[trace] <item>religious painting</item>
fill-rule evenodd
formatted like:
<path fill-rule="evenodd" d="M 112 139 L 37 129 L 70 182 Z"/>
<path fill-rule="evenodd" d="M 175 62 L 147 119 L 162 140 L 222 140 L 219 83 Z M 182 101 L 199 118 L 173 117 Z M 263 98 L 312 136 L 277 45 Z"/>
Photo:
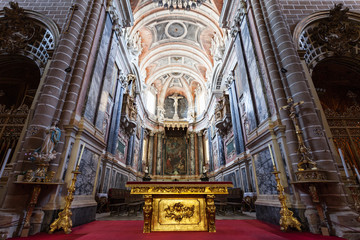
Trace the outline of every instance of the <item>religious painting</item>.
<path fill-rule="evenodd" d="M 186 139 L 183 137 L 169 137 L 166 139 L 165 148 L 166 154 L 164 166 L 164 174 L 167 175 L 186 175 L 187 171 L 187 148 Z"/>

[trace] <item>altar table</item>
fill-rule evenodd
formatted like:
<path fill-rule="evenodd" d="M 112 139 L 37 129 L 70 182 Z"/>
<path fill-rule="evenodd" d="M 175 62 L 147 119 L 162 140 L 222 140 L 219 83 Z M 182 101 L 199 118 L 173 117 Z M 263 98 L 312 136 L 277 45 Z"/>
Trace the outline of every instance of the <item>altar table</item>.
<path fill-rule="evenodd" d="M 143 232 L 148 233 L 155 231 L 201 231 L 216 232 L 215 223 L 215 207 L 214 200 L 216 194 L 228 194 L 228 187 L 233 187 L 232 182 L 127 182 L 126 187 L 131 187 L 131 194 L 142 194 L 144 198 L 144 205 L 143 209 L 144 219 L 144 225 Z"/>

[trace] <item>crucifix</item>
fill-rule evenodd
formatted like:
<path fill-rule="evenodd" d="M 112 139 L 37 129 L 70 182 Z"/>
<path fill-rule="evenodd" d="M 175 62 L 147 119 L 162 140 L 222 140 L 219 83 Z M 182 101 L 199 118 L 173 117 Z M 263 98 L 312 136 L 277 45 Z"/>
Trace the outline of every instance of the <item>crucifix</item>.
<path fill-rule="evenodd" d="M 184 98 L 180 96 L 176 93 L 173 95 L 168 97 L 174 100 L 174 103 L 175 113 L 173 117 L 174 120 L 179 120 L 178 111 L 178 100 Z"/>
<path fill-rule="evenodd" d="M 309 152 L 309 149 L 305 146 L 302 135 L 302 132 L 299 125 L 298 117 L 295 110 L 295 107 L 304 103 L 304 101 L 302 101 L 294 103 L 293 99 L 288 97 L 287 101 L 288 105 L 286 105 L 280 108 L 282 110 L 289 110 L 290 114 L 289 115 L 292 120 L 295 127 L 296 133 L 296 134 L 298 141 L 299 148 L 298 150 L 301 155 L 299 163 L 297 164 L 299 172 L 300 171 L 301 171 L 309 169 L 309 168 L 313 170 L 317 169 L 316 164 L 311 158 L 311 156 Z"/>

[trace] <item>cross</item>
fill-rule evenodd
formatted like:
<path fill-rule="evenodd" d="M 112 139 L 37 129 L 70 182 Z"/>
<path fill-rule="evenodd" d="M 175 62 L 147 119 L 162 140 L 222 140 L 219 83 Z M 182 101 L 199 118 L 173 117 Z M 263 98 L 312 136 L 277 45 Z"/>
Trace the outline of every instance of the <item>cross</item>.
<path fill-rule="evenodd" d="M 168 97 L 174 100 L 174 104 L 175 112 L 173 119 L 178 120 L 179 118 L 177 111 L 178 109 L 178 100 L 184 98 L 180 96 L 176 93 L 173 95 Z"/>
<path fill-rule="evenodd" d="M 287 101 L 288 105 L 286 105 L 280 108 L 282 110 L 289 110 L 290 114 L 289 115 L 292 120 L 295 127 L 297 139 L 298 139 L 298 146 L 299 144 L 298 150 L 301 156 L 298 165 L 298 170 L 301 171 L 309 169 L 309 168 L 313 170 L 317 169 L 316 164 L 313 160 L 312 162 L 311 156 L 309 152 L 309 150 L 305 145 L 304 140 L 303 142 L 302 132 L 300 128 L 295 109 L 295 107 L 304 103 L 304 101 L 302 101 L 294 103 L 293 99 L 288 97 Z"/>

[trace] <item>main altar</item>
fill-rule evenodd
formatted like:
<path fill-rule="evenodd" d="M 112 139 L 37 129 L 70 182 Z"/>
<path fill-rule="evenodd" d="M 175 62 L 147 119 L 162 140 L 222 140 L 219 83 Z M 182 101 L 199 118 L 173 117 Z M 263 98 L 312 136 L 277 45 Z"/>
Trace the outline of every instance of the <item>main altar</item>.
<path fill-rule="evenodd" d="M 143 233 L 149 233 L 155 231 L 201 231 L 216 232 L 215 223 L 215 206 L 214 202 L 216 194 L 228 194 L 228 187 L 233 187 L 232 182 L 129 182 L 125 185 L 131 188 L 131 194 L 142 194 L 144 198 L 144 205 L 143 209 L 144 219 L 144 224 Z"/>

